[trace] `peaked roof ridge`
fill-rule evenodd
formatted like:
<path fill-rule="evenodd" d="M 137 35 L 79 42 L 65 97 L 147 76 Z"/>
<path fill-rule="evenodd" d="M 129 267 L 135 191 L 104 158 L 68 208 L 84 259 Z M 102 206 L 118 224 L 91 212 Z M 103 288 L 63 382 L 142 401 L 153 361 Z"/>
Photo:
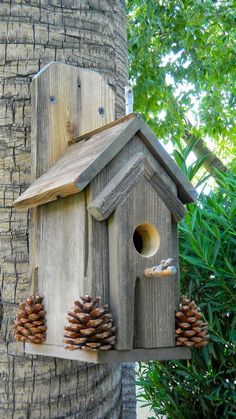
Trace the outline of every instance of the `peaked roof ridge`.
<path fill-rule="evenodd" d="M 82 191 L 91 181 L 121 150 L 130 140 L 137 133 L 141 139 L 150 151 L 176 184 L 180 200 L 184 203 L 193 202 L 197 196 L 196 190 L 174 162 L 151 130 L 145 123 L 140 114 L 131 114 L 99 129 L 86 134 L 83 138 L 79 137 L 77 142 L 68 147 L 64 154 L 40 177 L 14 202 L 15 206 L 22 209 L 31 208 Z"/>

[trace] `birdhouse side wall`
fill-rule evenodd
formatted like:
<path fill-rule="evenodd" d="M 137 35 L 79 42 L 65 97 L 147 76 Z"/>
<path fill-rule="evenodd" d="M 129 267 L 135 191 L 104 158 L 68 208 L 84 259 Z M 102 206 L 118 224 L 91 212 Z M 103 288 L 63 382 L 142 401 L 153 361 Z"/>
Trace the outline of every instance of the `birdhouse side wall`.
<path fill-rule="evenodd" d="M 84 294 L 84 290 L 86 251 L 86 218 L 85 193 L 82 193 L 38 207 L 36 245 L 36 266 L 38 270 L 38 283 L 36 287 L 41 294 L 44 295 L 45 307 L 47 314 L 47 332 L 46 345 L 56 345 L 63 346 L 64 332 L 64 326 L 66 322 L 66 313 L 71 307 L 75 299 Z"/>

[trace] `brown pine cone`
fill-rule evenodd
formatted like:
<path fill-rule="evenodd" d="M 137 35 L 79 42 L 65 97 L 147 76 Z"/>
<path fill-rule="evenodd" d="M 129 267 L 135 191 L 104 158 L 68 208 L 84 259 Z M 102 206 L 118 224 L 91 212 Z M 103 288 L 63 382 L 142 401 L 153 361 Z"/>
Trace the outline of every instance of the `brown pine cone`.
<path fill-rule="evenodd" d="M 87 295 L 83 297 L 80 297 L 81 301 L 75 301 L 72 309 L 67 314 L 67 318 L 69 323 L 64 329 L 64 341 L 67 345 L 65 348 L 69 350 L 74 350 L 81 349 L 97 351 L 100 350 L 107 350 L 111 349 L 115 342 L 115 328 L 113 325 L 112 315 L 108 310 L 108 305 L 101 304 L 101 299 L 98 297 L 93 298 Z"/>
<path fill-rule="evenodd" d="M 43 298 L 42 296 L 32 295 L 24 302 L 20 304 L 14 323 L 13 329 L 16 340 L 21 341 L 32 343 L 40 344 L 44 342 L 46 337 L 46 330 L 47 328 L 45 324 L 46 323 L 45 319 L 46 313 L 42 304 Z"/>
<path fill-rule="evenodd" d="M 207 345 L 209 340 L 208 329 L 208 324 L 202 321 L 202 317 L 201 309 L 196 305 L 194 301 L 190 302 L 190 301 L 186 296 L 182 296 L 180 305 L 179 310 L 175 315 L 176 319 L 176 346 L 198 347 L 199 348 Z"/>

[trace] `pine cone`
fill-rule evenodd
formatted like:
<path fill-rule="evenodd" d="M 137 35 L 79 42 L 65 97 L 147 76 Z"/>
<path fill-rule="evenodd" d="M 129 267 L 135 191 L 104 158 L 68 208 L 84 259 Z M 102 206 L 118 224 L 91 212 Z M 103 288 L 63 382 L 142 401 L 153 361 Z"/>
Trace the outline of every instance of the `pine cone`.
<path fill-rule="evenodd" d="M 179 310 L 176 314 L 176 346 L 180 346 L 195 347 L 197 348 L 205 346 L 208 344 L 209 337 L 208 332 L 208 327 L 207 323 L 203 322 L 202 319 L 203 316 L 200 308 L 196 305 L 194 301 L 190 302 L 190 300 L 185 296 L 181 297 L 181 302 Z"/>
<path fill-rule="evenodd" d="M 46 337 L 46 330 L 45 319 L 46 313 L 42 304 L 43 298 L 42 296 L 36 296 L 32 295 L 24 302 L 19 305 L 19 309 L 17 313 L 13 328 L 16 340 L 21 341 L 32 343 L 40 344 L 44 342 Z"/>
<path fill-rule="evenodd" d="M 102 305 L 100 297 L 92 298 L 87 295 L 81 298 L 81 301 L 75 301 L 72 310 L 67 312 L 69 325 L 65 326 L 64 341 L 67 344 L 66 349 L 71 350 L 83 349 L 96 351 L 99 350 L 107 350 L 111 349 L 115 342 L 115 328 L 113 325 L 112 315 L 108 311 L 108 305 Z"/>

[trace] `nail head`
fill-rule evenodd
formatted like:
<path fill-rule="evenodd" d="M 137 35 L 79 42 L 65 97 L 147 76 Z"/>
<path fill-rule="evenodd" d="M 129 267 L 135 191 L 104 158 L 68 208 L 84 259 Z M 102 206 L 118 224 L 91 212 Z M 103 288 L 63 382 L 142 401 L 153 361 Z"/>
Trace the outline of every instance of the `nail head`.
<path fill-rule="evenodd" d="M 103 107 L 99 107 L 98 111 L 99 113 L 99 114 L 103 115 L 105 113 L 105 109 Z"/>

